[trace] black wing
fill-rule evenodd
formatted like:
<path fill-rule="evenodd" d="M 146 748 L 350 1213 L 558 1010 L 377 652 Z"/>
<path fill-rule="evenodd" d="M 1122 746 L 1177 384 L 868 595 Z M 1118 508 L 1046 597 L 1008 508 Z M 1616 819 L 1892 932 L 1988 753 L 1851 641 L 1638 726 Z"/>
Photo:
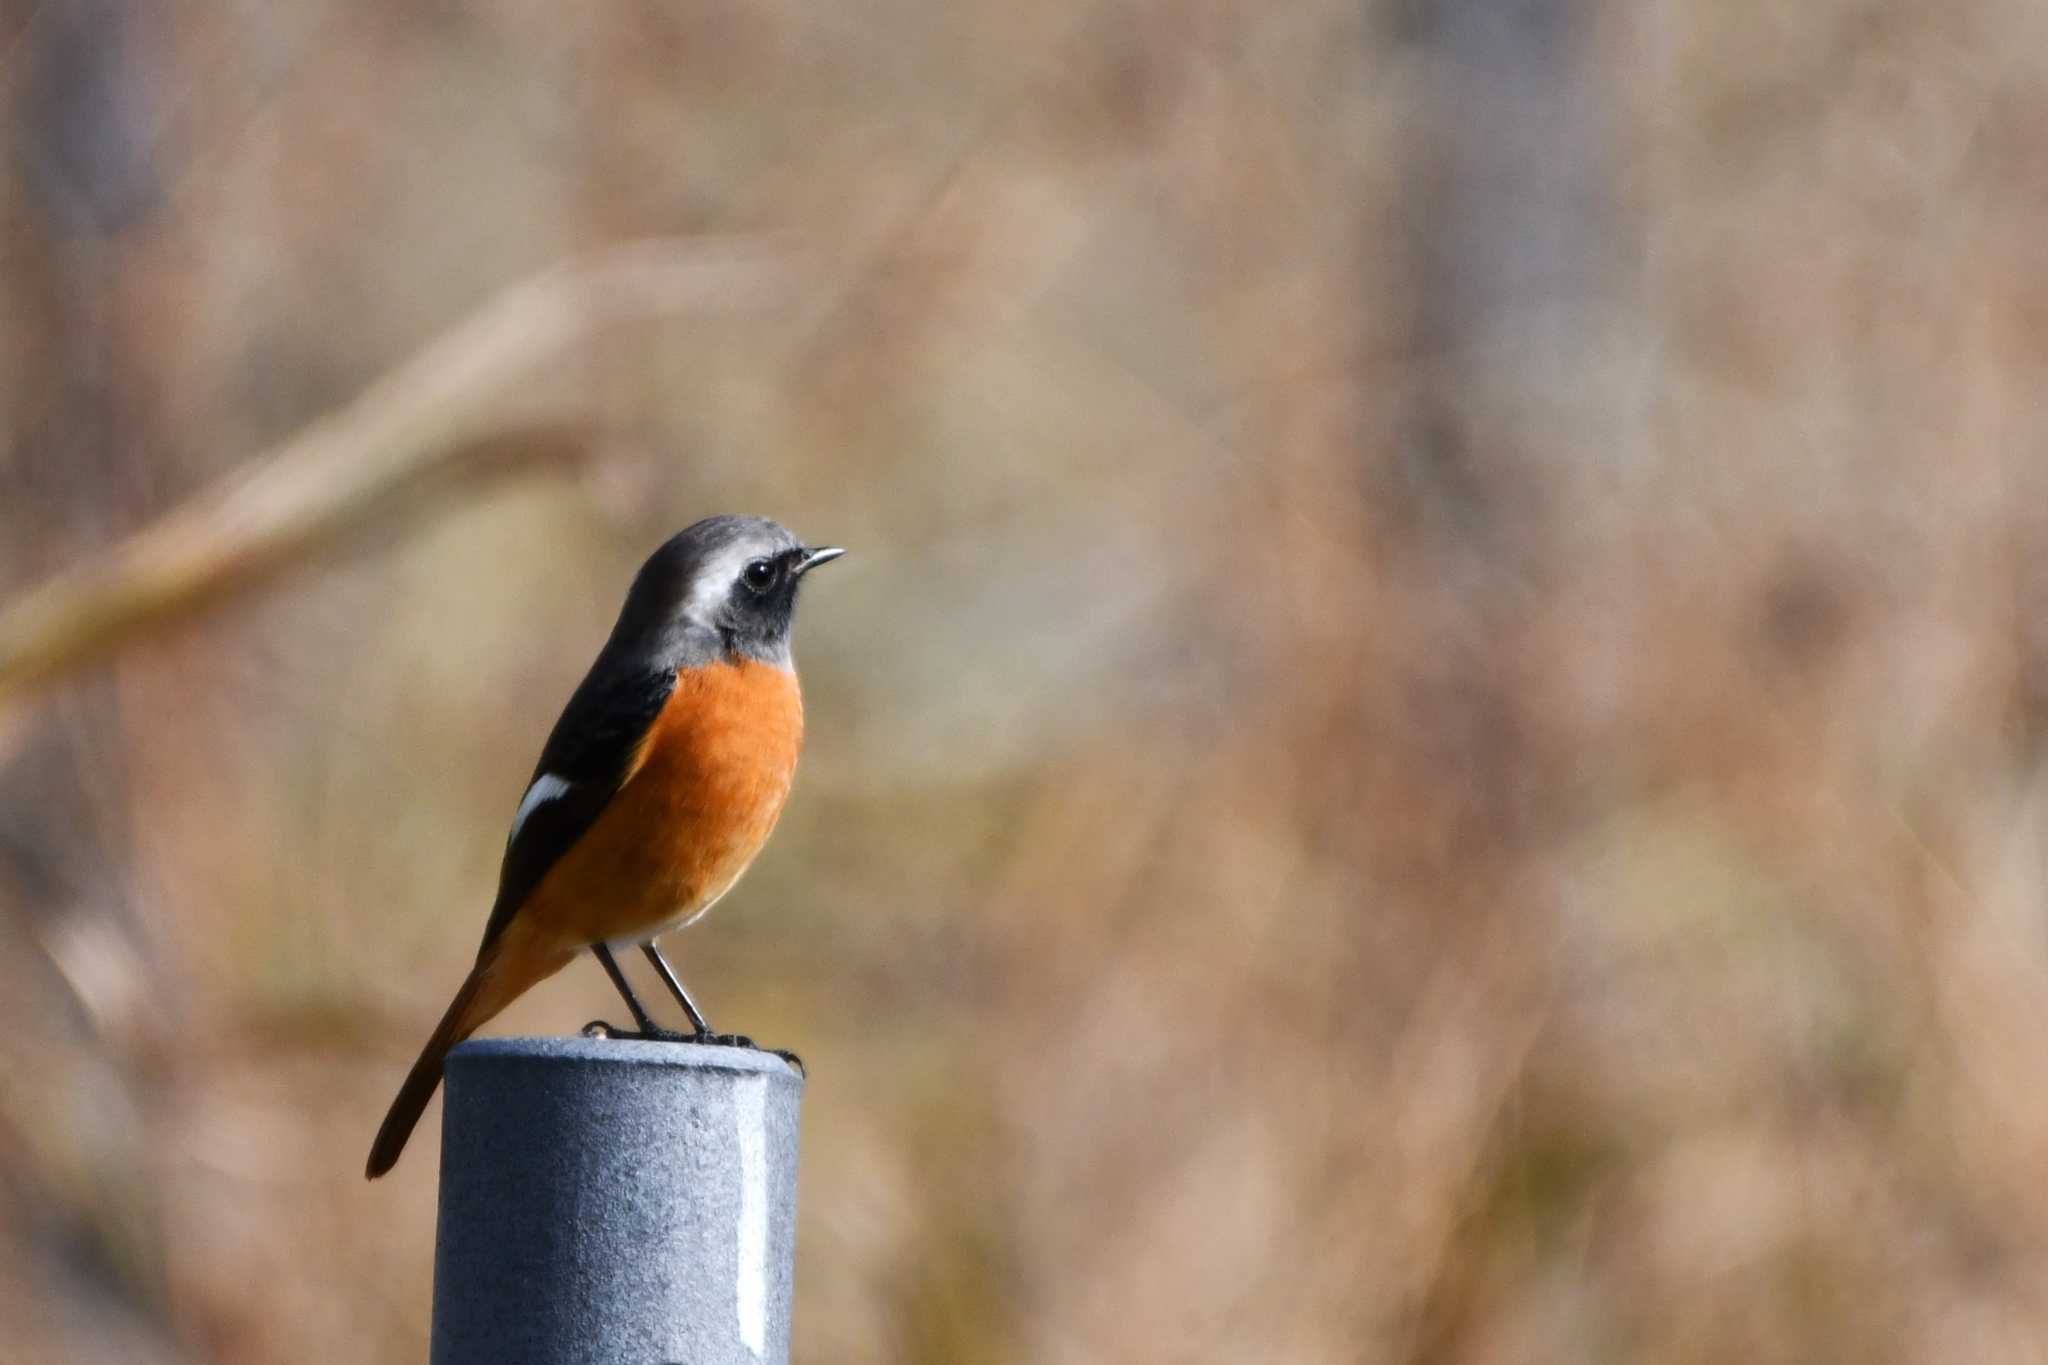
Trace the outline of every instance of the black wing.
<path fill-rule="evenodd" d="M 537 803 L 511 833 L 504 856 L 497 896 L 478 954 L 492 943 L 550 869 L 588 830 L 622 785 L 638 745 L 675 688 L 675 674 L 667 669 L 616 672 L 606 669 L 602 660 L 572 696 L 549 738 L 529 785 L 547 775 L 569 784 L 561 794 Z"/>

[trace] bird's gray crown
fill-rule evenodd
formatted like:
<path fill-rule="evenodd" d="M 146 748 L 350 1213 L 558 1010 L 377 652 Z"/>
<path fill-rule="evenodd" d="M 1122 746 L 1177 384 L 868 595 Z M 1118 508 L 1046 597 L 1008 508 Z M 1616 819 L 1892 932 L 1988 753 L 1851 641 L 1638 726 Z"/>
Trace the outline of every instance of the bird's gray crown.
<path fill-rule="evenodd" d="M 675 535 L 651 555 L 636 576 L 612 643 L 645 650 L 664 666 L 678 667 L 709 662 L 718 657 L 748 658 L 782 667 L 791 666 L 789 637 L 799 581 L 808 568 L 830 556 L 808 550 L 792 532 L 774 521 L 760 517 L 729 515 L 703 519 Z"/>

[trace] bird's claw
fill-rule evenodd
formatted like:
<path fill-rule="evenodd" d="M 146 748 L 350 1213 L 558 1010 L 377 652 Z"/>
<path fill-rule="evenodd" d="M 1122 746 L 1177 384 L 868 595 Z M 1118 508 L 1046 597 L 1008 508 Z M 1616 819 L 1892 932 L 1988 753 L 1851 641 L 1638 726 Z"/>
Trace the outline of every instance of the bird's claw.
<path fill-rule="evenodd" d="M 682 1040 L 708 1046 L 730 1047 L 751 1050 L 758 1050 L 758 1046 L 750 1037 L 736 1034 L 725 1034 L 708 1032 L 684 1036 Z"/>
<path fill-rule="evenodd" d="M 622 1029 L 603 1020 L 594 1020 L 584 1026 L 580 1032 L 583 1037 L 626 1041 L 687 1042 L 697 1041 L 696 1035 L 669 1030 L 655 1026 L 642 1030 L 632 1030 Z"/>
<path fill-rule="evenodd" d="M 592 1020 L 579 1031 L 583 1037 L 630 1041 L 652 1041 L 735 1048 L 760 1051 L 759 1045 L 750 1037 L 737 1034 L 679 1032 L 657 1027 L 639 1031 L 621 1029 L 603 1020 Z M 800 1076 L 807 1076 L 807 1068 L 798 1054 L 783 1049 L 767 1049 L 770 1053 L 794 1068 Z"/>

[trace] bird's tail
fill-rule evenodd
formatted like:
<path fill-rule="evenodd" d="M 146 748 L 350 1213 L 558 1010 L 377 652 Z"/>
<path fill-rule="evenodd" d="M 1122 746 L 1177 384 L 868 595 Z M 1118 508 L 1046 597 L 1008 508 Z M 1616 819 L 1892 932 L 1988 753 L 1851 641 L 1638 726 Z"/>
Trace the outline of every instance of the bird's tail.
<path fill-rule="evenodd" d="M 365 1170 L 366 1178 L 374 1180 L 392 1169 L 442 1079 L 444 1061 L 450 1050 L 492 1019 L 522 993 L 569 962 L 574 953 L 550 954 L 521 950 L 503 938 L 486 950 L 458 991 L 399 1090 L 373 1142 Z"/>

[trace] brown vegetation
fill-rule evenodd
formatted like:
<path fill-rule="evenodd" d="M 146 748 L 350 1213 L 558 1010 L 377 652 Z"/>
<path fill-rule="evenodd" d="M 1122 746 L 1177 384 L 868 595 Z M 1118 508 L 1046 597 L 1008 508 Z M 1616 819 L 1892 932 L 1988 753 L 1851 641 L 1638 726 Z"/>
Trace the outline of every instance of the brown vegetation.
<path fill-rule="evenodd" d="M 628 241 L 770 236 L 808 263 L 793 298 L 595 329 L 545 372 L 591 451 L 554 477 L 484 482 L 60 679 L 0 717 L 0 1340 L 27 1359 L 394 1361 L 424 1353 L 434 1161 L 365 1187 L 361 1154 L 394 1082 L 475 950 L 502 834 L 535 751 L 647 548 L 700 513 L 762 511 L 855 554 L 810 596 L 799 630 L 811 743 L 784 826 L 745 884 L 674 948 L 712 1014 L 810 1062 L 795 1353 L 804 1362 L 2033 1360 L 2048 1352 L 2048 766 L 2048 412 L 2036 397 L 2048 348 L 2048 17 L 2028 0 L 1506 6 L 1577 16 L 1556 32 L 1463 29 L 1474 3 L 348 4 L 142 8 L 59 0 L 0 8 L 0 85 L 22 123 L 0 201 L 0 598 L 69 575 L 346 403 L 505 287 Z M 600 972 L 572 967 L 505 1015 L 506 1031 L 564 1032 L 612 1006 Z"/>

